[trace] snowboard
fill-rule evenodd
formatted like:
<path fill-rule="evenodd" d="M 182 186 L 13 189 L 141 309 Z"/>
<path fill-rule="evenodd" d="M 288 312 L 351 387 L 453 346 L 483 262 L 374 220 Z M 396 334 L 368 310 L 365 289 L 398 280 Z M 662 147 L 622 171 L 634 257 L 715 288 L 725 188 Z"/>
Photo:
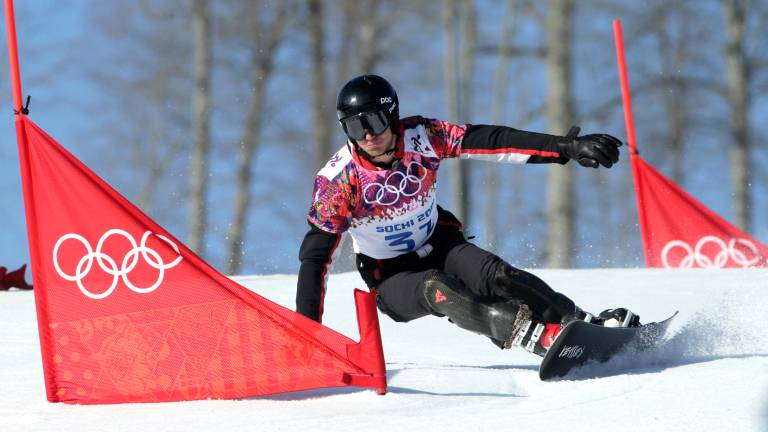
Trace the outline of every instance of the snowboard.
<path fill-rule="evenodd" d="M 605 327 L 581 321 L 575 321 L 565 326 L 550 347 L 543 360 L 539 369 L 539 376 L 542 381 L 564 376 L 573 368 L 584 365 L 590 362 L 603 363 L 627 348 L 642 350 L 652 347 L 665 335 L 667 329 L 678 312 L 674 313 L 669 319 L 656 323 L 651 323 L 635 327 L 619 328 Z"/>

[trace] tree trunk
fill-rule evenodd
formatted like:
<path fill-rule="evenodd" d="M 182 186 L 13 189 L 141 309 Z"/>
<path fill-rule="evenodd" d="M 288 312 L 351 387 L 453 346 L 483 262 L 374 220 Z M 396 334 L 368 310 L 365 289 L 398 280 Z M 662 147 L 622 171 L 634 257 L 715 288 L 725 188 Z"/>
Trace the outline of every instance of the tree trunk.
<path fill-rule="evenodd" d="M 176 157 L 181 146 L 177 142 L 166 143 L 159 128 L 160 124 L 152 124 L 152 141 L 153 147 L 148 151 L 151 152 L 147 161 L 150 167 L 150 170 L 147 178 L 140 191 L 136 206 L 152 218 L 154 210 L 155 193 L 159 182 L 166 170 Z M 160 150 L 164 146 L 168 146 L 164 155 Z"/>
<path fill-rule="evenodd" d="M 190 186 L 190 197 L 189 238 L 187 242 L 188 247 L 202 257 L 204 252 L 203 247 L 203 240 L 206 229 L 206 210 L 205 206 L 207 183 L 207 162 L 209 150 L 209 128 L 208 123 L 209 103 L 210 57 L 210 20 L 207 0 L 193 0 L 192 27 L 194 42 L 194 59 L 193 59 L 195 90 L 192 103 L 192 121 L 193 139 Z"/>
<path fill-rule="evenodd" d="M 495 73 L 493 114 L 493 125 L 500 125 L 503 121 L 504 106 L 506 102 L 508 72 L 511 53 L 510 49 L 514 31 L 515 18 L 518 0 L 505 0 L 502 24 L 502 35 L 497 54 L 498 60 Z M 484 248 L 491 253 L 495 252 L 497 247 L 497 219 L 498 171 L 496 163 L 486 163 L 486 205 L 485 212 L 486 231 Z"/>
<path fill-rule="evenodd" d="M 360 36 L 358 48 L 359 66 L 362 74 L 372 74 L 378 56 L 377 49 L 377 43 L 378 39 L 377 30 L 377 17 L 376 12 L 380 0 L 368 0 L 367 4 L 363 4 L 365 12 L 360 15 Z"/>
<path fill-rule="evenodd" d="M 233 221 L 229 238 L 229 258 L 227 264 L 227 271 L 230 276 L 238 273 L 242 265 L 242 256 L 247 216 L 250 208 L 251 196 L 251 182 L 253 175 L 253 163 L 258 145 L 258 139 L 260 132 L 266 86 L 272 73 L 274 61 L 274 54 L 280 42 L 283 31 L 284 15 L 284 4 L 277 2 L 278 11 L 269 28 L 267 40 L 262 40 L 261 28 L 254 28 L 252 35 L 252 44 L 251 51 L 253 66 L 250 84 L 250 99 L 241 141 L 242 148 L 240 164 L 236 179 L 236 193 L 234 203 Z M 253 1 L 250 11 L 258 24 L 259 2 Z"/>
<path fill-rule="evenodd" d="M 444 32 L 445 52 L 443 63 L 446 97 L 446 104 L 448 117 L 447 121 L 455 124 L 459 122 L 460 109 L 459 104 L 459 89 L 457 71 L 458 66 L 457 51 L 457 38 L 456 29 L 457 25 L 456 10 L 456 0 L 442 0 L 442 16 Z M 467 220 L 465 184 L 464 161 L 453 160 L 446 164 L 449 172 L 453 207 L 451 211 L 464 225 L 468 225 Z"/>
<path fill-rule="evenodd" d="M 341 32 L 342 36 L 342 41 L 345 41 L 345 49 L 340 50 L 337 61 L 335 83 L 333 89 L 338 91 L 347 81 L 353 77 L 351 74 L 356 74 L 355 69 L 358 65 L 352 63 L 355 57 L 352 47 L 355 42 L 355 34 L 357 21 L 359 21 L 360 4 L 358 0 L 342 0 L 340 4 L 343 15 Z M 359 43 L 357 49 L 359 52 Z"/>
<path fill-rule="evenodd" d="M 688 36 L 691 23 L 683 19 L 678 26 L 674 14 L 686 16 L 687 3 L 683 2 L 679 4 L 667 4 L 663 3 L 658 6 L 663 9 L 654 14 L 656 18 L 653 22 L 654 29 L 658 36 L 659 42 L 659 55 L 661 60 L 662 72 L 666 79 L 662 81 L 661 92 L 663 96 L 665 111 L 665 116 L 669 132 L 666 142 L 669 147 L 669 158 L 671 165 L 671 180 L 679 185 L 683 186 L 683 142 L 689 122 L 690 111 L 686 105 L 687 89 L 686 79 L 680 72 L 690 54 L 690 48 L 695 42 Z"/>
<path fill-rule="evenodd" d="M 550 9 L 545 24 L 548 41 L 545 55 L 548 89 L 546 110 L 549 133 L 555 135 L 565 135 L 574 121 L 571 96 L 570 62 L 572 0 L 550 0 Z M 553 268 L 572 268 L 574 264 L 574 206 L 572 198 L 574 189 L 572 184 L 574 176 L 571 166 L 553 165 L 549 167 L 547 206 L 548 236 L 546 256 L 548 267 Z"/>
<path fill-rule="evenodd" d="M 456 67 L 457 63 L 456 44 L 456 31 L 455 0 L 442 0 L 442 17 L 444 32 L 445 54 L 443 60 L 443 66 L 446 96 L 446 102 L 448 121 L 453 123 L 458 122 L 457 78 Z"/>
<path fill-rule="evenodd" d="M 326 97 L 326 91 L 328 84 L 325 71 L 325 34 L 323 25 L 325 4 L 323 0 L 308 0 L 309 14 L 309 27 L 312 62 L 312 99 L 313 125 L 312 130 L 315 147 L 315 172 L 319 171 L 326 164 L 331 152 L 330 137 L 330 123 L 328 119 L 328 107 L 332 100 Z"/>
<path fill-rule="evenodd" d="M 472 83 L 475 33 L 475 13 L 473 0 L 460 0 L 460 44 L 461 54 L 459 58 L 459 68 L 460 76 L 459 89 L 460 93 L 459 102 L 459 115 L 458 120 L 459 124 L 470 124 L 472 120 Z M 463 223 L 465 233 L 469 235 L 471 227 L 469 180 L 471 176 L 472 161 L 467 160 L 457 163 L 456 187 L 459 192 L 455 196 L 459 199 L 462 216 L 460 219 Z"/>
<path fill-rule="evenodd" d="M 460 7 L 461 14 L 460 17 L 460 40 L 461 54 L 459 60 L 460 81 L 459 116 L 459 122 L 462 124 L 468 124 L 472 122 L 472 83 L 474 48 L 475 32 L 475 21 L 474 0 L 461 0 Z"/>
<path fill-rule="evenodd" d="M 731 111 L 730 118 L 730 125 L 733 142 L 729 152 L 733 193 L 734 225 L 748 233 L 751 227 L 749 186 L 751 169 L 749 155 L 749 125 L 748 112 L 750 103 L 748 94 L 749 68 L 744 50 L 745 19 L 749 1 L 729 0 L 723 0 L 723 5 L 726 29 L 726 66 L 728 85 L 727 95 Z"/>
<path fill-rule="evenodd" d="M 159 180 L 163 173 L 166 163 L 163 162 L 171 158 L 161 158 L 160 151 L 162 144 L 162 133 L 157 122 L 152 122 L 150 128 L 151 144 L 149 150 L 150 154 L 148 159 L 150 168 L 147 178 L 141 188 L 136 202 L 136 206 L 149 216 L 152 217 L 155 192 Z"/>

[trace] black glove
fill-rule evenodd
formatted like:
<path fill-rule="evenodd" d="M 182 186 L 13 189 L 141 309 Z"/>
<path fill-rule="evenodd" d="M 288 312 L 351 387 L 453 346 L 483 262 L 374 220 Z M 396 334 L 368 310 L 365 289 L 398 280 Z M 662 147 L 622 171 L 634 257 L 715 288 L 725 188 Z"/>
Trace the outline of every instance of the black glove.
<path fill-rule="evenodd" d="M 573 159 L 581 165 L 585 167 L 589 167 L 598 168 L 599 164 L 607 168 L 611 168 L 613 164 L 618 162 L 620 153 L 618 148 L 622 145 L 621 141 L 614 137 L 606 134 L 594 134 L 577 137 L 580 130 L 579 126 L 573 126 L 567 135 L 558 143 L 559 153 L 563 156 Z"/>

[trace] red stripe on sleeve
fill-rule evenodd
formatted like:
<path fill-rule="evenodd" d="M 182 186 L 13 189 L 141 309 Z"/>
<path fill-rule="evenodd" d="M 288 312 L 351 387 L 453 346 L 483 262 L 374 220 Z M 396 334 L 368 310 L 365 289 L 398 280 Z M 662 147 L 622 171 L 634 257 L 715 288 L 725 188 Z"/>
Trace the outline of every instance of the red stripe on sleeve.
<path fill-rule="evenodd" d="M 462 226 L 460 223 L 449 222 L 438 220 L 437 223 L 439 225 L 445 225 L 454 226 L 461 230 Z"/>
<path fill-rule="evenodd" d="M 462 149 L 462 153 L 471 154 L 503 154 L 514 153 L 537 156 L 548 157 L 562 157 L 559 153 L 555 152 L 535 150 L 529 149 L 524 149 L 505 148 L 501 149 Z"/>

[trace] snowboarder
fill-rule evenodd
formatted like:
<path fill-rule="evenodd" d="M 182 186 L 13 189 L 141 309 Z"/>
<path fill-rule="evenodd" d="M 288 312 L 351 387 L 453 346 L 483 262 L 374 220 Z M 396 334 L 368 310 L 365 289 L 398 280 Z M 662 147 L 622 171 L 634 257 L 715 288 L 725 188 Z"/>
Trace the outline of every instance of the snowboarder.
<path fill-rule="evenodd" d="M 417 116 L 400 119 L 398 97 L 393 87 L 383 78 L 372 74 L 351 79 L 341 90 L 337 99 L 337 115 L 348 141 L 317 174 L 308 219 L 309 229 L 300 248 L 300 268 L 297 287 L 297 312 L 321 323 L 329 267 L 337 259 L 346 233 L 352 234 L 357 269 L 370 289 L 376 289 L 378 309 L 396 322 L 406 322 L 429 315 L 446 316 L 459 327 L 487 336 L 502 349 L 518 345 L 542 356 L 564 323 L 577 319 L 601 323 L 607 319 L 619 326 L 639 325 L 639 318 L 625 309 L 608 310 L 598 319 L 578 308 L 571 299 L 555 291 L 539 278 L 466 241 L 456 217 L 436 204 L 436 176 L 441 160 L 455 158 L 517 163 L 566 163 L 572 158 L 585 167 L 610 167 L 619 160 L 619 140 L 607 134 L 593 134 L 579 137 L 575 126 L 567 136 L 556 136 L 522 131 L 503 126 L 477 125 L 458 126 L 442 121 Z"/>

